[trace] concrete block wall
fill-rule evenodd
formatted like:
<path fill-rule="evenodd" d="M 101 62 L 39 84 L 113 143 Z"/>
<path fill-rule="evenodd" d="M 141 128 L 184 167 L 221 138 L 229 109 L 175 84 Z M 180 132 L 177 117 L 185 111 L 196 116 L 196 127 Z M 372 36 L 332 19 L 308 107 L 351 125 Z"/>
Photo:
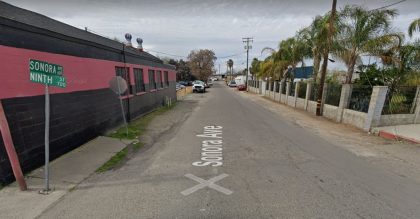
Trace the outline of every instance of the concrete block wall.
<path fill-rule="evenodd" d="M 413 124 L 413 122 L 415 119 L 415 114 L 393 114 L 391 115 L 381 115 L 379 124 L 381 124 L 378 126 L 391 126 L 398 125 Z"/>
<path fill-rule="evenodd" d="M 301 98 L 297 98 L 296 101 L 296 108 L 303 109 L 305 109 L 305 99 Z"/>
<path fill-rule="evenodd" d="M 416 109 L 414 114 L 381 115 L 387 92 L 387 87 L 383 86 L 375 86 L 372 93 L 368 113 L 360 112 L 348 109 L 352 91 L 352 84 L 344 84 L 342 87 L 339 106 L 335 106 L 324 104 L 327 96 L 327 85 L 324 85 L 324 93 L 322 101 L 322 108 L 323 116 L 334 121 L 351 125 L 369 131 L 372 127 L 383 126 L 406 124 L 420 123 L 420 85 L 417 91 L 416 102 Z M 303 109 L 313 114 L 316 114 L 317 102 L 309 100 L 312 90 L 312 83 L 307 83 L 306 95 L 305 99 L 296 97 L 299 92 L 300 84 L 296 83 L 295 95 L 293 96 L 281 94 L 282 86 L 286 86 L 286 93 L 289 94 L 292 86 L 291 82 L 279 83 L 279 93 L 275 92 L 277 87 L 270 88 L 266 92 L 265 96 L 274 101 L 296 108 Z"/>
<path fill-rule="evenodd" d="M 338 109 L 338 107 L 332 105 L 324 104 L 323 109 L 323 116 L 330 119 L 335 121 L 337 117 Z"/>
<path fill-rule="evenodd" d="M 308 102 L 307 111 L 315 115 L 316 114 L 317 102 L 315 101 L 311 101 L 309 100 Z"/>
<path fill-rule="evenodd" d="M 364 129 L 365 125 L 365 122 L 367 117 L 367 113 L 360 112 L 352 110 L 346 109 L 344 109 L 342 123 L 352 125 L 361 129 Z"/>

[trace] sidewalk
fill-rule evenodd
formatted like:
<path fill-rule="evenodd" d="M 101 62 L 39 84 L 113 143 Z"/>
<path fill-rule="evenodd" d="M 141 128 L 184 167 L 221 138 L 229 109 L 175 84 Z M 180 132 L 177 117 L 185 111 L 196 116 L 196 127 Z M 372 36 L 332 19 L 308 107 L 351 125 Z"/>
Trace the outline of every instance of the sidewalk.
<path fill-rule="evenodd" d="M 50 188 L 54 190 L 49 195 L 42 195 L 37 193 L 44 188 L 44 172 L 42 167 L 35 170 L 25 176 L 28 187 L 28 191 L 20 191 L 16 182 L 9 185 L 0 191 L 0 218 L 34 218 L 38 216 L 51 205 L 57 201 L 81 182 L 92 174 L 115 154 L 126 147 L 126 143 L 114 138 L 104 137 L 99 137 L 58 158 L 50 163 Z"/>
<path fill-rule="evenodd" d="M 392 126 L 380 127 L 374 128 L 374 132 L 378 134 L 380 136 L 388 139 L 399 140 L 403 140 L 408 141 L 414 143 L 420 143 L 420 124 L 410 124 L 408 125 L 402 125 Z"/>

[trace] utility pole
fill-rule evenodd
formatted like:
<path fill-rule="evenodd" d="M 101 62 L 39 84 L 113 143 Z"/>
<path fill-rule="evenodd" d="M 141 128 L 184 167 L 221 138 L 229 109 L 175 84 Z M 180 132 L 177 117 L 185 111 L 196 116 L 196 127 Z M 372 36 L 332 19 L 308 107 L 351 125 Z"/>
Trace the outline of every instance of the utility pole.
<path fill-rule="evenodd" d="M 329 51 L 332 44 L 332 38 L 334 26 L 333 26 L 335 21 L 336 11 L 337 0 L 333 0 L 331 14 L 329 20 L 329 25 L 327 39 L 327 45 L 324 51 L 323 56 L 323 62 L 321 70 L 320 86 L 319 86 L 317 102 L 316 115 L 318 116 L 322 116 L 322 112 L 321 105 L 323 97 L 323 93 L 324 85 L 326 74 L 328 62 Z"/>
<path fill-rule="evenodd" d="M 247 44 L 246 45 L 244 48 L 246 49 L 247 54 L 246 71 L 246 81 L 245 86 L 246 84 L 246 89 L 248 92 L 248 80 L 249 68 L 248 64 L 249 66 L 249 49 L 252 49 L 252 46 L 250 46 L 250 42 L 251 43 L 253 42 L 253 38 L 251 37 L 246 37 L 241 39 L 244 41 L 242 42 Z"/>

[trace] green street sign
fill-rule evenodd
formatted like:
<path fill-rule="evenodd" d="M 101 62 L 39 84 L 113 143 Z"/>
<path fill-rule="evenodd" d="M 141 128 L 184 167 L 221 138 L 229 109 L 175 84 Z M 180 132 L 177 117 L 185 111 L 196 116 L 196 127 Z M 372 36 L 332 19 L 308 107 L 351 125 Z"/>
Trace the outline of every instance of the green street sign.
<path fill-rule="evenodd" d="M 46 62 L 32 59 L 30 59 L 29 64 L 29 66 L 30 72 L 34 72 L 47 74 L 58 75 L 62 75 L 63 73 L 63 67 L 59 65 Z"/>
<path fill-rule="evenodd" d="M 32 59 L 30 59 L 29 63 L 30 77 L 30 81 L 43 84 L 64 88 L 66 87 L 66 80 L 63 75 L 63 67 L 59 65 L 46 62 Z"/>
<path fill-rule="evenodd" d="M 40 73 L 38 72 L 30 72 L 30 81 L 37 83 L 39 83 L 57 87 L 65 88 L 66 86 L 66 79 L 62 76 L 47 74 Z"/>

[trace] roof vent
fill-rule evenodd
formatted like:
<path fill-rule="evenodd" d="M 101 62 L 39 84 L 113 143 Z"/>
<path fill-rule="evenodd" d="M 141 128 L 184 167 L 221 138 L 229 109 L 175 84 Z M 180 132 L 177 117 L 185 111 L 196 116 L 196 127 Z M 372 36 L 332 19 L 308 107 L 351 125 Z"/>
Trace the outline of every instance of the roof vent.
<path fill-rule="evenodd" d="M 132 39 L 132 35 L 130 33 L 126 33 L 125 35 L 126 43 L 127 46 L 132 46 L 131 39 Z"/>
<path fill-rule="evenodd" d="M 143 51 L 142 42 L 143 44 L 143 39 L 139 38 L 136 39 L 136 40 L 138 44 L 137 48 L 138 48 L 139 51 Z"/>

